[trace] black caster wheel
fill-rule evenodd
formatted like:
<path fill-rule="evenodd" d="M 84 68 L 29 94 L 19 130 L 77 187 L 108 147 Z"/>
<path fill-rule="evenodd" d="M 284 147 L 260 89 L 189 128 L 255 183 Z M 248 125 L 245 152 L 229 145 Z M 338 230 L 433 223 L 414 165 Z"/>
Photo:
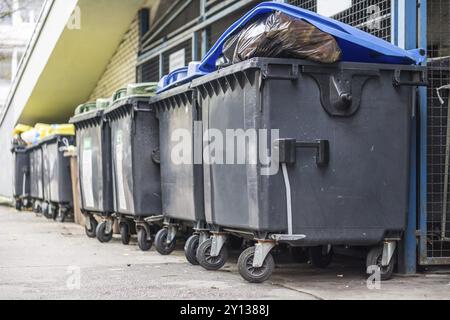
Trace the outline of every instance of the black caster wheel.
<path fill-rule="evenodd" d="M 382 266 L 383 246 L 378 246 L 380 247 L 375 247 L 370 250 L 367 256 L 366 262 L 366 266 L 367 268 L 371 266 L 378 266 L 378 267 L 380 271 L 380 278 L 382 281 L 386 281 L 391 279 L 392 277 L 396 261 L 396 257 L 395 252 L 388 266 Z"/>
<path fill-rule="evenodd" d="M 49 212 L 49 219 L 56 221 L 58 215 L 59 209 L 57 206 L 51 205 Z"/>
<path fill-rule="evenodd" d="M 212 239 L 208 239 L 199 246 L 197 252 L 197 260 L 200 265 L 207 270 L 213 271 L 221 269 L 227 261 L 228 257 L 228 251 L 226 246 L 223 247 L 217 257 L 212 257 L 211 254 L 212 243 Z"/>
<path fill-rule="evenodd" d="M 168 229 L 164 228 L 158 231 L 155 237 L 155 248 L 159 254 L 164 255 L 170 255 L 175 249 L 176 243 L 176 239 L 175 239 L 169 244 L 167 243 Z"/>
<path fill-rule="evenodd" d="M 66 219 L 67 215 L 67 210 L 62 208 L 59 208 L 57 212 L 57 214 L 55 220 L 59 223 L 64 223 Z"/>
<path fill-rule="evenodd" d="M 89 220 L 90 224 L 86 223 L 85 228 L 86 235 L 90 238 L 95 238 L 96 236 L 96 231 L 98 224 L 98 223 L 94 217 L 90 216 L 85 218 L 87 219 L 85 220 Z"/>
<path fill-rule="evenodd" d="M 270 278 L 274 270 L 275 264 L 273 257 L 269 252 L 262 266 L 257 268 L 253 267 L 253 263 L 255 251 L 255 247 L 251 247 L 243 251 L 238 260 L 238 269 L 241 276 L 247 281 L 251 283 L 262 283 Z"/>
<path fill-rule="evenodd" d="M 104 221 L 99 224 L 98 225 L 96 229 L 96 235 L 98 240 L 102 243 L 105 243 L 110 242 L 113 236 L 113 232 L 111 230 L 111 232 L 107 234 L 106 231 L 107 222 L 105 221 Z"/>
<path fill-rule="evenodd" d="M 294 261 L 298 263 L 307 263 L 309 259 L 308 250 L 302 247 L 290 247 L 290 249 L 291 255 Z"/>
<path fill-rule="evenodd" d="M 22 211 L 22 202 L 19 200 L 18 199 L 15 203 L 15 209 L 18 211 Z"/>
<path fill-rule="evenodd" d="M 146 229 L 141 227 L 142 228 L 139 228 L 137 233 L 138 247 L 139 247 L 141 251 L 148 251 L 151 249 L 153 242 L 153 240 L 149 237 L 148 237 Z"/>
<path fill-rule="evenodd" d="M 48 219 L 49 219 L 49 207 L 47 206 L 42 206 L 40 210 L 44 217 Z"/>
<path fill-rule="evenodd" d="M 328 267 L 331 264 L 333 256 L 333 252 L 332 247 L 327 253 L 327 246 L 316 246 L 318 247 L 313 247 L 309 249 L 309 256 L 312 266 L 323 269 Z"/>
<path fill-rule="evenodd" d="M 187 239 L 187 240 L 185 244 L 184 250 L 186 258 L 190 264 L 195 265 L 199 265 L 199 263 L 196 256 L 197 255 L 197 251 L 199 244 L 199 239 L 200 239 L 199 235 L 193 235 Z"/>
<path fill-rule="evenodd" d="M 120 231 L 122 243 L 127 246 L 130 242 L 131 236 L 130 229 L 130 224 L 125 222 L 120 224 Z"/>

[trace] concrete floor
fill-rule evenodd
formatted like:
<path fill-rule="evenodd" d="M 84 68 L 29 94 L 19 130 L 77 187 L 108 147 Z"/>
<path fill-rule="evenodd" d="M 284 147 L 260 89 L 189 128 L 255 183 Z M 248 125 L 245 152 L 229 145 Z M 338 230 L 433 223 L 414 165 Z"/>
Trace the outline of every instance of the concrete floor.
<path fill-rule="evenodd" d="M 87 238 L 82 227 L 72 224 L 59 224 L 36 216 L 32 213 L 19 213 L 10 208 L 0 207 L 0 299 L 217 299 L 368 299 L 450 299 L 450 274 L 446 273 L 422 275 L 411 277 L 396 276 L 393 280 L 382 284 L 381 290 L 371 290 L 367 289 L 363 263 L 354 259 L 340 258 L 326 270 L 315 270 L 309 266 L 285 262 L 278 265 L 272 278 L 264 284 L 258 285 L 249 284 L 242 280 L 235 267 L 238 254 L 231 257 L 230 262 L 222 271 L 208 272 L 197 266 L 192 266 L 187 263 L 181 250 L 176 251 L 173 255 L 165 257 L 161 256 L 153 250 L 146 253 L 140 252 L 136 245 L 123 246 L 118 238 L 107 244 L 101 244 L 97 240 Z M 80 288 L 70 289 L 67 284 L 71 277 L 70 270 L 80 270 Z"/>

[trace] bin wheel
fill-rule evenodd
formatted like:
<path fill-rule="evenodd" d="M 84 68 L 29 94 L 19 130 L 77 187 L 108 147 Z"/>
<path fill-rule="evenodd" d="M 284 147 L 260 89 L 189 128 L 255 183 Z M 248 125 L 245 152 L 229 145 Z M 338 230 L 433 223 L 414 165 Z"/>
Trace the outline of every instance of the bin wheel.
<path fill-rule="evenodd" d="M 58 212 L 56 216 L 56 218 L 55 220 L 59 223 L 64 223 L 66 219 L 67 214 L 67 210 L 65 209 L 60 208 L 59 207 Z"/>
<path fill-rule="evenodd" d="M 130 227 L 128 223 L 121 223 L 120 226 L 120 231 L 122 243 L 127 246 L 130 242 L 131 236 L 130 231 Z"/>
<path fill-rule="evenodd" d="M 208 239 L 200 245 L 199 245 L 196 256 L 199 264 L 207 270 L 213 271 L 218 270 L 224 266 L 227 261 L 228 257 L 228 251 L 226 246 L 223 246 L 218 257 L 212 257 L 210 254 L 212 246 L 212 239 Z"/>
<path fill-rule="evenodd" d="M 153 242 L 151 239 L 149 240 L 147 235 L 147 231 L 143 227 L 139 228 L 137 233 L 138 247 L 139 247 L 141 251 L 148 251 L 151 249 Z"/>
<path fill-rule="evenodd" d="M 199 263 L 196 256 L 197 255 L 197 251 L 199 244 L 199 239 L 200 239 L 199 235 L 194 235 L 190 236 L 186 241 L 184 249 L 186 258 L 190 264 L 195 265 L 199 265 Z"/>
<path fill-rule="evenodd" d="M 308 251 L 305 248 L 301 247 L 290 247 L 290 249 L 291 255 L 294 261 L 298 263 L 307 263 L 309 259 Z"/>
<path fill-rule="evenodd" d="M 48 219 L 48 214 L 49 216 L 48 210 L 49 212 L 49 207 L 48 205 L 46 206 L 41 207 L 40 211 L 41 211 L 44 217 Z"/>
<path fill-rule="evenodd" d="M 328 267 L 331 264 L 333 256 L 333 252 L 332 248 L 327 254 L 323 252 L 324 247 L 322 246 L 316 246 L 318 247 L 313 247 L 309 249 L 309 256 L 312 266 L 323 269 Z"/>
<path fill-rule="evenodd" d="M 59 208 L 57 206 L 53 205 L 51 205 L 51 213 L 49 210 L 49 219 L 53 219 L 52 220 L 56 221 L 59 210 Z"/>
<path fill-rule="evenodd" d="M 96 231 L 96 235 L 98 240 L 102 243 L 105 243 L 110 242 L 113 236 L 113 232 L 112 231 L 108 234 L 106 234 L 106 221 L 103 221 L 97 226 Z"/>
<path fill-rule="evenodd" d="M 262 283 L 269 279 L 271 276 L 275 267 L 275 263 L 272 255 L 269 253 L 264 261 L 262 266 L 257 268 L 253 267 L 253 262 L 255 251 L 255 247 L 250 247 L 243 251 L 238 260 L 238 269 L 241 276 L 247 281 L 251 283 Z"/>
<path fill-rule="evenodd" d="M 176 243 L 176 239 L 174 239 L 169 245 L 167 242 L 168 230 L 165 228 L 161 228 L 157 233 L 155 237 L 155 247 L 157 251 L 158 252 L 162 255 L 170 255 L 175 249 Z"/>
<path fill-rule="evenodd" d="M 90 228 L 86 225 L 85 224 L 85 229 L 86 235 L 90 238 L 95 238 L 96 236 L 96 231 L 98 224 L 97 220 L 93 217 L 89 216 L 90 217 L 86 217 L 86 219 L 89 219 L 91 228 L 89 229 Z"/>
<path fill-rule="evenodd" d="M 395 265 L 395 253 L 391 260 L 388 266 L 383 267 L 381 263 L 382 261 L 383 252 L 383 248 L 384 247 L 380 246 L 379 247 L 375 247 L 370 250 L 367 256 L 366 263 L 366 267 L 372 266 L 375 265 L 379 267 L 380 271 L 380 278 L 382 281 L 386 281 L 391 279 L 392 277 Z"/>
<path fill-rule="evenodd" d="M 18 211 L 22 211 L 22 204 L 21 200 L 17 200 L 15 203 L 15 209 Z"/>

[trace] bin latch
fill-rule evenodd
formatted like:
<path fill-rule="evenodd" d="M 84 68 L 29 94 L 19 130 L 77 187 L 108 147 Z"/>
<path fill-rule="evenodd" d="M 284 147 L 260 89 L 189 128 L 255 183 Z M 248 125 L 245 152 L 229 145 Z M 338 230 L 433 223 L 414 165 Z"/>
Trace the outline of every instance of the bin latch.
<path fill-rule="evenodd" d="M 316 81 L 320 89 L 321 104 L 328 114 L 339 117 L 349 117 L 355 114 L 360 107 L 362 91 L 364 86 L 368 80 L 374 77 L 379 77 L 379 72 L 374 70 L 336 70 L 332 68 L 317 68 L 307 66 L 303 66 L 303 73 L 308 74 Z"/>
<path fill-rule="evenodd" d="M 311 148 L 316 150 L 316 162 L 317 166 L 322 167 L 329 165 L 330 154 L 329 140 L 317 140 L 314 142 L 306 142 L 298 141 L 295 139 L 280 139 L 276 141 L 276 145 L 279 151 L 279 162 L 287 164 L 292 165 L 296 163 L 296 150 L 299 148 L 303 149 L 307 148 Z"/>

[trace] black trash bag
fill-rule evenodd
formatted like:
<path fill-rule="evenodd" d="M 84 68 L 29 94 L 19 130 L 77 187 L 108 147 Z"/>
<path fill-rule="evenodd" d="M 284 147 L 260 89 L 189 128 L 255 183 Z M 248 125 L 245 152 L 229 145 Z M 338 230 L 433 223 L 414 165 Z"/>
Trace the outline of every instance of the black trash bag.
<path fill-rule="evenodd" d="M 334 37 L 322 31 L 305 21 L 291 17 L 281 12 L 275 12 L 270 14 L 266 15 L 245 27 L 239 32 L 226 41 L 223 48 L 223 57 L 217 62 L 220 64 L 234 64 L 251 58 L 258 57 L 290 58 L 303 59 L 324 63 L 333 63 L 342 59 L 342 52 L 337 42 Z"/>

